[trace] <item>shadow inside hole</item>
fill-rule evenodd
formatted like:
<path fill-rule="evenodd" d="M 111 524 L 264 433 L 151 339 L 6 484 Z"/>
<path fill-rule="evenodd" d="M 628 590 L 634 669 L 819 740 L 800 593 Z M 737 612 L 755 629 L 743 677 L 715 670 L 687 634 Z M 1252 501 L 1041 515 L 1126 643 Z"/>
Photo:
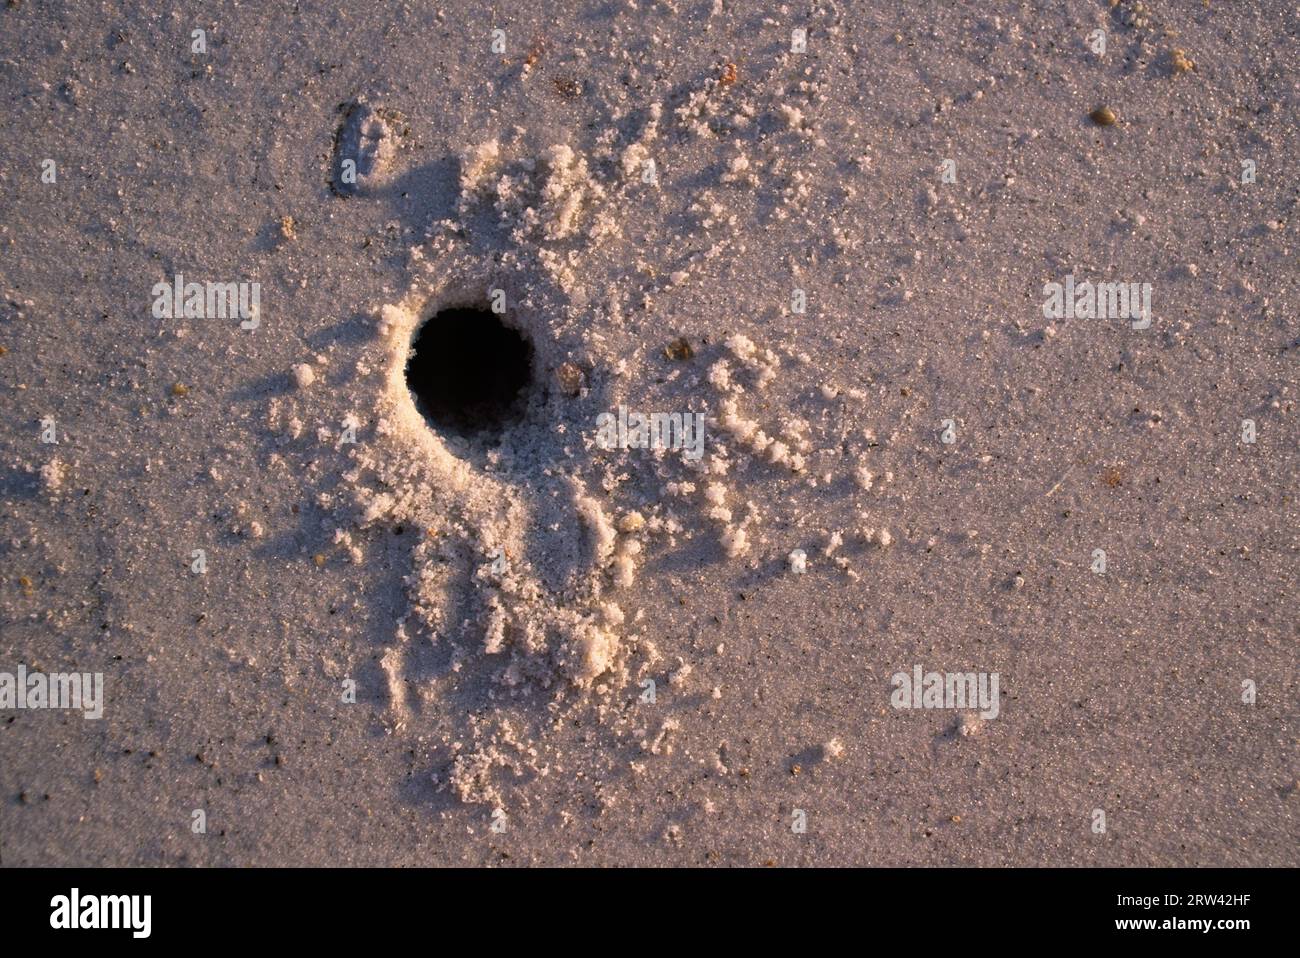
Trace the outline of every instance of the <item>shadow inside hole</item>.
<path fill-rule="evenodd" d="M 532 347 L 520 332 L 503 324 L 501 317 L 484 308 L 454 307 L 441 310 L 425 321 L 417 330 L 406 369 L 406 381 L 417 407 L 435 429 L 466 438 L 480 437 L 495 440 L 509 426 L 522 417 L 532 376 Z"/>

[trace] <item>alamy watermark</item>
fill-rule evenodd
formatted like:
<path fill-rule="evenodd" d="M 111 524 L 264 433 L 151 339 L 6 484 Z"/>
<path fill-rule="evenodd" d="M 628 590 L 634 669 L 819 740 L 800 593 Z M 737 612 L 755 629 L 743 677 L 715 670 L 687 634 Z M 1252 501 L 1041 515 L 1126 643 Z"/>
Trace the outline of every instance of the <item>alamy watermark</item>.
<path fill-rule="evenodd" d="M 239 318 L 241 329 L 254 330 L 260 325 L 260 282 L 213 283 L 185 282 L 182 274 L 176 273 L 171 283 L 159 282 L 150 290 L 153 297 L 152 314 L 157 319 L 190 318 L 202 318 L 218 319 Z"/>
<path fill-rule="evenodd" d="M 893 673 L 890 683 L 895 687 L 890 699 L 892 706 L 897 709 L 979 709 L 980 717 L 987 720 L 995 719 L 1000 714 L 999 673 L 970 672 L 956 673 L 924 672 L 921 665 L 916 665 L 910 675 L 905 672 Z"/>
<path fill-rule="evenodd" d="M 61 709 L 82 710 L 86 720 L 102 719 L 104 698 L 104 677 L 102 673 L 52 673 L 28 672 L 25 666 L 20 665 L 16 673 L 0 672 L 0 709 Z"/>
<path fill-rule="evenodd" d="M 129 929 L 135 939 L 149 938 L 151 933 L 151 895 L 84 895 L 74 886 L 68 895 L 56 895 L 51 900 L 50 928 L 58 930 L 94 929 Z"/>
<path fill-rule="evenodd" d="M 1043 286 L 1043 294 L 1047 297 L 1042 307 L 1044 317 L 1050 319 L 1096 318 L 1101 319 L 1128 319 L 1135 330 L 1148 329 L 1151 324 L 1152 285 L 1148 283 L 1106 282 L 1094 284 L 1086 280 L 1077 283 L 1073 274 L 1068 274 L 1064 283 L 1048 282 Z"/>
<path fill-rule="evenodd" d="M 702 457 L 705 432 L 703 413 L 650 413 L 630 412 L 626 406 L 620 405 L 616 413 L 601 413 L 597 418 L 597 444 L 604 450 L 637 448 L 680 450 L 687 460 L 698 460 Z"/>

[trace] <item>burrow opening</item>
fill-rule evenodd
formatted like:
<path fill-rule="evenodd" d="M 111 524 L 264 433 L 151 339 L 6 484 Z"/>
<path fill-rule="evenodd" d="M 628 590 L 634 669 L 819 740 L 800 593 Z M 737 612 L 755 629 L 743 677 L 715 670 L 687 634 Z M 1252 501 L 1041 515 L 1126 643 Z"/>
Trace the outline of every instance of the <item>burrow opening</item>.
<path fill-rule="evenodd" d="M 434 312 L 416 331 L 406 369 L 406 382 L 418 409 L 436 430 L 466 438 L 497 440 L 508 427 L 522 418 L 532 383 L 532 346 L 522 333 L 502 322 L 502 317 L 489 310 L 475 307 L 451 307 Z"/>

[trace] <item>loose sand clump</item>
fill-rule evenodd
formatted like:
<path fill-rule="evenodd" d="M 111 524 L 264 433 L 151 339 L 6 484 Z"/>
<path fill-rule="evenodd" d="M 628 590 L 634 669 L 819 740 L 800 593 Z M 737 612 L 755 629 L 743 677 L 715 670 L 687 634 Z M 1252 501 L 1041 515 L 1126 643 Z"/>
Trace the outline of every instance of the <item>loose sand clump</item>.
<path fill-rule="evenodd" d="M 558 247 L 568 241 L 597 242 L 618 235 L 621 227 L 614 213 L 603 209 L 607 195 L 607 187 L 591 173 L 587 158 L 566 144 L 553 144 L 536 155 L 508 154 L 499 141 L 493 140 L 468 148 L 462 156 L 458 213 L 462 222 L 471 220 L 484 205 L 493 211 L 497 225 L 505 231 L 517 249 L 533 258 L 563 290 L 573 290 L 578 282 L 575 257 Z"/>
<path fill-rule="evenodd" d="M 52 498 L 58 493 L 62 486 L 65 472 L 65 467 L 62 461 L 57 457 L 53 457 L 41 466 L 39 472 L 41 488 L 47 497 Z"/>

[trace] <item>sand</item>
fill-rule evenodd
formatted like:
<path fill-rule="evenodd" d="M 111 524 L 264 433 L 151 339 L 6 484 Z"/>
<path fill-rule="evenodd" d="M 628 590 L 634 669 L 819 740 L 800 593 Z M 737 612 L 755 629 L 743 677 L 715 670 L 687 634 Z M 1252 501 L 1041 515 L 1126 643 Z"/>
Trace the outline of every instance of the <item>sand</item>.
<path fill-rule="evenodd" d="M 779 7 L 629 1 L 608 7 L 551 2 L 508 13 L 477 4 L 208 4 L 201 13 L 133 3 L 109 13 L 25 2 L 0 10 L 0 72 L 6 148 L 0 156 L 0 452 L 0 671 L 103 673 L 104 715 L 0 705 L 0 862 L 12 865 L 911 865 L 1296 865 L 1297 328 L 1295 10 L 1283 4 L 1065 2 L 1044 7 L 821 3 Z M 503 430 L 474 437 L 430 420 L 406 382 L 412 338 L 438 311 L 466 306 L 517 332 L 530 347 L 532 375 Z M 946 678 L 967 676 L 999 691 L 996 710 L 943 698 Z M 892 694 L 918 668 L 917 695 Z"/>

